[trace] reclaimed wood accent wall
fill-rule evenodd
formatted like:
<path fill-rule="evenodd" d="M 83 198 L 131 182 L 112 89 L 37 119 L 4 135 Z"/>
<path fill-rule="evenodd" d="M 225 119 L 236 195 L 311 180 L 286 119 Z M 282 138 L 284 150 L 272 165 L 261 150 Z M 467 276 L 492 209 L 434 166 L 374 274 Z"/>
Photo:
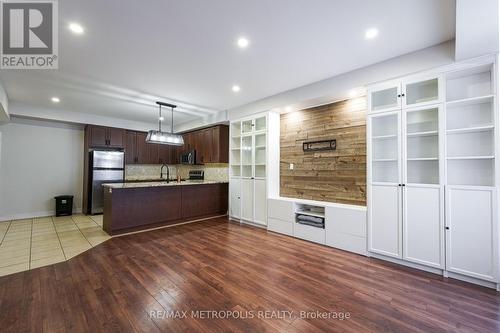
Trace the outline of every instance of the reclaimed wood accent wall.
<path fill-rule="evenodd" d="M 286 197 L 307 199 L 357 205 L 366 205 L 366 111 L 367 107 L 366 96 L 281 115 L 280 164 L 280 195 Z M 302 146 L 303 142 L 336 139 L 336 150 L 311 152 L 304 152 Z M 294 163 L 294 169 L 290 170 L 290 163 Z"/>

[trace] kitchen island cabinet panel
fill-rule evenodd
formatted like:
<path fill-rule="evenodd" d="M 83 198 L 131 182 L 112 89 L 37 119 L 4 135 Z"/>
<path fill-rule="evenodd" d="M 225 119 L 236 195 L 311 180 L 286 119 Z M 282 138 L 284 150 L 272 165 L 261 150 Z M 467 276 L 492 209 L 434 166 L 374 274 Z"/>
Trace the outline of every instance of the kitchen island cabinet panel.
<path fill-rule="evenodd" d="M 182 187 L 182 212 L 183 218 L 190 218 L 215 214 L 225 214 L 227 210 L 228 190 L 228 186 L 221 186 L 221 184 L 209 184 L 211 185 L 193 186 L 186 186 Z"/>
<path fill-rule="evenodd" d="M 123 190 L 113 190 L 113 199 L 111 211 L 104 211 L 104 216 L 112 214 L 113 218 L 113 230 L 125 229 L 144 225 L 177 220 L 181 219 L 181 194 L 177 187 L 159 188 L 138 188 Z M 111 234 L 111 232 L 104 227 L 106 231 Z"/>
<path fill-rule="evenodd" d="M 104 206 L 103 227 L 106 232 L 111 235 L 166 225 L 223 215 L 227 214 L 228 202 L 228 183 L 213 183 L 203 184 L 178 183 L 165 186 L 137 185 L 133 187 L 118 188 L 114 187 L 105 187 L 104 194 Z"/>

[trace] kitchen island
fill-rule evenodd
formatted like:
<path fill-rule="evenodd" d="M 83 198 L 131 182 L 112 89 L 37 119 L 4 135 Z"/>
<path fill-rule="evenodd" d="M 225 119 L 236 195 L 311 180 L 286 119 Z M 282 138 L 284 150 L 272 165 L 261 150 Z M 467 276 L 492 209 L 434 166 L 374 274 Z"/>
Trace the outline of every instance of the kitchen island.
<path fill-rule="evenodd" d="M 104 184 L 104 201 L 103 228 L 108 234 L 112 235 L 168 225 L 226 215 L 228 208 L 228 183 L 217 181 L 195 181 L 189 180 L 181 182 L 141 182 Z"/>

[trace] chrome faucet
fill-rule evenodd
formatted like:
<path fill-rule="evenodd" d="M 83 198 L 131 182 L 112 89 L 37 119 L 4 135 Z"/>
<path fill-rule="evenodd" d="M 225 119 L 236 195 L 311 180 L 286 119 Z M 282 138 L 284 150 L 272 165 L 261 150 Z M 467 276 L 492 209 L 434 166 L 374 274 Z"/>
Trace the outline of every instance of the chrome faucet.
<path fill-rule="evenodd" d="M 169 168 L 167 164 L 163 164 L 161 167 L 160 174 L 160 179 L 163 179 L 163 173 L 164 175 L 163 168 L 166 167 L 167 169 L 167 183 L 169 183 L 170 179 L 170 173 Z"/>

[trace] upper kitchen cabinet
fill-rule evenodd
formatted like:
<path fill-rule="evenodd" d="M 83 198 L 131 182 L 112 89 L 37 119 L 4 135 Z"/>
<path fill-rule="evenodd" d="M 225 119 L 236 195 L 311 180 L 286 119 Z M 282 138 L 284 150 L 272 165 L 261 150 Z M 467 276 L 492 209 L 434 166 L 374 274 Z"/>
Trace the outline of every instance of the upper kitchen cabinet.
<path fill-rule="evenodd" d="M 212 128 L 212 150 L 211 159 L 213 163 L 229 163 L 229 126 L 217 126 Z"/>
<path fill-rule="evenodd" d="M 159 159 L 159 145 L 146 143 L 147 133 L 141 132 L 130 131 L 126 131 L 126 141 L 125 154 L 126 164 L 160 164 Z"/>
<path fill-rule="evenodd" d="M 136 136 L 136 132 L 132 131 L 126 131 L 126 135 L 125 154 L 125 164 L 132 164 L 137 163 L 137 157 Z"/>
<path fill-rule="evenodd" d="M 225 125 L 220 125 L 183 134 L 184 141 L 184 145 L 179 147 L 159 144 L 154 144 L 146 143 L 146 139 L 147 133 L 143 132 L 130 131 L 126 131 L 125 138 L 125 154 L 126 164 L 180 164 L 179 156 L 184 152 L 192 150 L 196 150 L 197 154 L 197 163 L 201 164 L 206 163 L 228 163 L 229 135 L 229 127 Z"/>
<path fill-rule="evenodd" d="M 158 145 L 158 162 L 161 164 L 176 164 L 176 162 L 174 159 L 174 154 L 176 146 L 164 145 Z"/>
<path fill-rule="evenodd" d="M 192 150 L 196 150 L 196 163 L 202 164 L 209 163 L 228 163 L 229 157 L 229 126 L 225 125 L 219 125 L 212 127 L 203 129 L 183 134 L 185 145 L 179 149 L 183 152 Z"/>
<path fill-rule="evenodd" d="M 183 134 L 184 143 L 184 147 L 180 147 L 181 151 L 186 151 L 193 150 L 194 148 L 194 139 L 193 141 L 194 132 L 191 132 Z"/>
<path fill-rule="evenodd" d="M 114 148 L 121 149 L 125 147 L 125 142 L 126 138 L 125 131 L 126 130 L 122 129 L 105 127 L 90 125 L 86 125 L 86 134 L 88 141 L 90 147 L 101 147 Z"/>

